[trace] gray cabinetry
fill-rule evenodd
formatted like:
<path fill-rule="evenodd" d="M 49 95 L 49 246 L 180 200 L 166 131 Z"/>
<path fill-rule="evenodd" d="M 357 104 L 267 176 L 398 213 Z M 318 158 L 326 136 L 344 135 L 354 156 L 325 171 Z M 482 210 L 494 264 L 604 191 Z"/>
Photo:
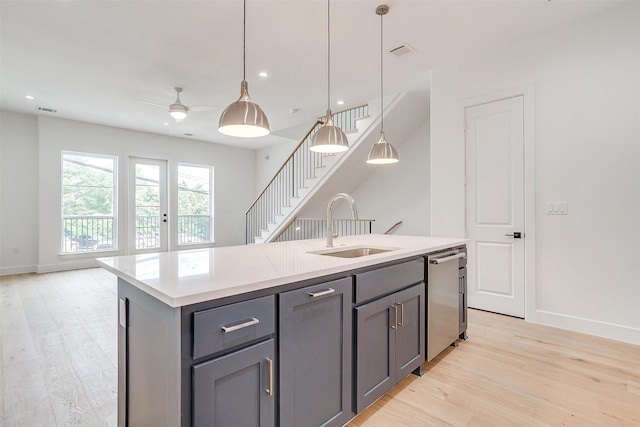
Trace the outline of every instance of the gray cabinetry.
<path fill-rule="evenodd" d="M 192 365 L 192 425 L 196 427 L 206 426 L 217 427 L 255 426 L 266 427 L 275 425 L 275 404 L 276 398 L 274 381 L 276 373 L 275 342 L 272 337 L 275 332 L 275 297 L 272 295 L 229 305 L 193 312 L 193 344 L 192 349 L 193 359 L 211 359 Z"/>
<path fill-rule="evenodd" d="M 273 338 L 266 341 L 209 361 L 198 364 L 193 367 L 193 426 L 198 427 L 206 426 L 225 427 L 266 427 L 275 425 L 274 362 L 275 347 Z"/>
<path fill-rule="evenodd" d="M 360 306 L 356 307 L 356 412 L 360 412 L 384 394 L 398 382 L 422 364 L 425 358 L 425 333 L 424 329 L 425 297 L 424 282 L 394 293 Z"/>
<path fill-rule="evenodd" d="M 352 365 L 352 278 L 349 277 L 280 294 L 279 334 L 280 380 L 279 384 L 280 408 L 280 427 L 306 426 L 342 426 L 353 416 L 351 403 Z"/>

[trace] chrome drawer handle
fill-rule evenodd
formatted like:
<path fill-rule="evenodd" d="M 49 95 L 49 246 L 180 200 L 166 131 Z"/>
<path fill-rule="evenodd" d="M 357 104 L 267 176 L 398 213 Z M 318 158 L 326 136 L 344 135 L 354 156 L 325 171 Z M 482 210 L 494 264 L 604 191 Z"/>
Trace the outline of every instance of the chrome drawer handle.
<path fill-rule="evenodd" d="M 429 258 L 429 263 L 432 264 L 438 264 L 458 259 L 462 258 L 462 259 L 466 258 L 466 254 L 464 253 L 459 253 L 454 255 L 441 258 Z"/>
<path fill-rule="evenodd" d="M 222 326 L 221 328 L 224 333 L 228 333 L 231 332 L 251 326 L 259 323 L 259 319 L 255 318 L 251 318 L 251 319 L 245 322 L 236 325 L 230 326 Z"/>
<path fill-rule="evenodd" d="M 331 294 L 335 292 L 335 289 L 331 288 L 327 288 L 329 289 L 323 291 L 317 292 L 308 292 L 308 295 L 314 298 L 326 295 Z"/>

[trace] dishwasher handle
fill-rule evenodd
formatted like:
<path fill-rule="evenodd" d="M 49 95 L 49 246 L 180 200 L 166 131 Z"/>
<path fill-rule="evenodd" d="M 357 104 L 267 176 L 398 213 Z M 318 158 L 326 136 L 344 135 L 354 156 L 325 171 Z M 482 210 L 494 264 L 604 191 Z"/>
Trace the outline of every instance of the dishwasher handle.
<path fill-rule="evenodd" d="M 429 263 L 432 264 L 439 264 L 450 261 L 460 259 L 465 259 L 466 257 L 466 253 L 462 252 L 456 254 L 439 258 L 429 258 Z"/>

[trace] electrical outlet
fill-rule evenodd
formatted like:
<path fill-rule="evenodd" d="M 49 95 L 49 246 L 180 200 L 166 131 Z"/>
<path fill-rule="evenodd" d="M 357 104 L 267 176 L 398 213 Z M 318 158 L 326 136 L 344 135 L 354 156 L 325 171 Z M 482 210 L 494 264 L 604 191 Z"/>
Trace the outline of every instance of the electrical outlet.
<path fill-rule="evenodd" d="M 546 214 L 549 215 L 568 215 L 568 202 L 550 202 L 546 203 Z"/>

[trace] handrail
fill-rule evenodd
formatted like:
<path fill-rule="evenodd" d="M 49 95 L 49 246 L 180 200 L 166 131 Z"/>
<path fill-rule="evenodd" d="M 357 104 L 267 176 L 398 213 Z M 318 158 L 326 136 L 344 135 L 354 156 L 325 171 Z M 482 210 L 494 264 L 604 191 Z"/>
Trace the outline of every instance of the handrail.
<path fill-rule="evenodd" d="M 260 198 L 266 192 L 269 187 L 276 179 L 279 174 L 285 167 L 289 161 L 295 154 L 300 147 L 313 132 L 318 125 L 322 125 L 324 122 L 317 120 L 316 122 L 305 135 L 301 140 L 299 144 L 293 149 L 291 153 L 283 163 L 282 165 L 274 175 L 270 182 L 266 185 L 262 192 L 258 196 L 246 211 L 245 214 L 246 216 Z"/>
<path fill-rule="evenodd" d="M 317 120 L 292 151 L 268 183 L 245 212 L 245 227 L 246 243 L 250 243 L 253 239 L 269 228 L 271 224 L 276 224 L 283 220 L 287 213 L 281 213 L 293 204 L 299 203 L 300 192 L 306 194 L 308 183 L 315 185 L 318 172 L 325 167 L 328 160 L 326 154 L 311 151 L 314 136 L 323 124 L 323 120 Z M 368 116 L 368 105 L 364 104 L 332 115 L 334 124 L 344 130 L 357 130 L 356 119 Z"/>
<path fill-rule="evenodd" d="M 334 116 L 351 110 L 355 110 L 361 108 L 366 107 L 369 105 L 366 103 L 364 104 L 362 104 L 351 107 L 346 108 L 342 110 L 336 112 L 332 112 L 332 116 Z M 322 121 L 326 116 L 324 115 L 320 117 L 319 116 L 318 121 Z M 364 116 L 362 117 L 366 117 L 368 116 Z"/>
<path fill-rule="evenodd" d="M 394 231 L 397 227 L 401 225 L 403 223 L 402 219 L 394 224 L 386 231 L 383 234 L 387 235 Z"/>

